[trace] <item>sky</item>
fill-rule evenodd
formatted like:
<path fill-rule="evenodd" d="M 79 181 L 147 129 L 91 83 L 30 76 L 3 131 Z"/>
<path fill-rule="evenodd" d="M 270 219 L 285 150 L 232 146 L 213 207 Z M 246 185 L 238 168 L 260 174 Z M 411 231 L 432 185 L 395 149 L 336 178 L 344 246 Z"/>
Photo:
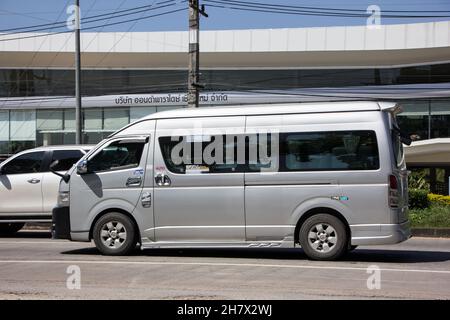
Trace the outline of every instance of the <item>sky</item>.
<path fill-rule="evenodd" d="M 381 10 L 381 24 L 391 24 L 450 20 L 450 0 L 338 0 L 247 0 L 262 3 L 284 5 L 323 7 L 330 8 L 366 10 L 369 5 L 378 5 Z M 241 11 L 210 7 L 207 1 L 199 0 L 205 4 L 209 18 L 201 18 L 201 30 L 265 28 L 282 28 L 365 25 L 367 18 L 363 17 L 343 17 L 291 15 L 255 12 Z M 66 11 L 67 6 L 73 4 L 76 0 L 0 0 L 0 30 L 66 20 L 69 16 Z M 169 7 L 150 12 L 139 13 L 135 15 L 88 24 L 82 24 L 82 28 L 88 26 L 100 26 L 89 31 L 163 31 L 188 30 L 188 19 L 187 10 L 162 16 L 145 19 L 112 26 L 101 26 L 104 24 L 131 19 L 180 8 L 187 7 L 187 2 L 182 3 Z M 82 18 L 151 4 L 155 5 L 165 0 L 80 0 Z M 449 16 L 444 18 L 392 18 L 383 18 L 383 10 L 414 10 L 420 12 L 414 14 L 433 15 L 444 15 Z M 426 10 L 439 11 L 436 13 L 420 13 Z M 49 28 L 40 32 L 53 32 L 57 30 Z"/>

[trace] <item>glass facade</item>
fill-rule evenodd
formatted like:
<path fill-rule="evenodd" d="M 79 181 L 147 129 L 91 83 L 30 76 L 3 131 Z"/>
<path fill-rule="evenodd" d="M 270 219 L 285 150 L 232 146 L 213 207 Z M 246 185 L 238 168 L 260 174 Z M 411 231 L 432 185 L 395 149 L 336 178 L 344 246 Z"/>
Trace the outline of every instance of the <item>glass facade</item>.
<path fill-rule="evenodd" d="M 398 121 L 400 126 L 408 135 L 413 136 L 414 140 L 420 140 L 436 138 L 446 138 L 450 137 L 450 98 L 448 99 L 413 101 L 407 100 L 401 101 L 405 111 L 398 116 Z"/>
<path fill-rule="evenodd" d="M 441 64 L 396 68 L 370 69 L 329 69 L 301 70 L 297 69 L 273 70 L 201 70 L 200 82 L 205 86 L 205 90 L 217 91 L 218 90 L 285 89 L 319 87 L 335 87 L 381 85 L 440 83 L 450 82 L 450 64 Z M 177 92 L 187 91 L 187 70 L 82 70 L 82 96 L 89 96 L 128 93 Z M 1 69 L 0 74 L 0 97 L 49 96 L 74 95 L 74 70 L 34 69 Z"/>

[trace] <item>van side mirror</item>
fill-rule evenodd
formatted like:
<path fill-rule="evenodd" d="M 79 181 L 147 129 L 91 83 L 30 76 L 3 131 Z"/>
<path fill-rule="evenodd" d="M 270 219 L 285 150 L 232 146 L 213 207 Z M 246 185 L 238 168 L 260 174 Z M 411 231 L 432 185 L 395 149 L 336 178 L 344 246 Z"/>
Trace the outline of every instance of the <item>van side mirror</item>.
<path fill-rule="evenodd" d="M 77 167 L 77 174 L 81 175 L 89 173 L 88 172 L 88 161 L 86 160 L 82 160 L 78 162 Z"/>

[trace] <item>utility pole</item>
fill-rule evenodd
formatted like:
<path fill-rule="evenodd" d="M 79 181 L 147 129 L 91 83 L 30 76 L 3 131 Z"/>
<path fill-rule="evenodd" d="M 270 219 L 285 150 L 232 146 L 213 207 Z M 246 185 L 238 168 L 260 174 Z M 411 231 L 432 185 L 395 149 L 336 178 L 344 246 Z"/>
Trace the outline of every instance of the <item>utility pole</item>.
<path fill-rule="evenodd" d="M 75 140 L 77 144 L 81 144 L 83 139 L 82 138 L 82 116 L 81 93 L 81 67 L 80 44 L 80 11 L 79 0 L 75 0 L 75 62 L 75 92 L 76 108 L 75 113 L 76 135 Z"/>
<path fill-rule="evenodd" d="M 188 107 L 195 108 L 199 107 L 199 89 L 202 87 L 199 83 L 199 38 L 200 18 L 200 14 L 205 17 L 209 17 L 208 16 L 205 11 L 204 4 L 199 8 L 199 0 L 189 0 L 189 63 L 188 86 Z"/>

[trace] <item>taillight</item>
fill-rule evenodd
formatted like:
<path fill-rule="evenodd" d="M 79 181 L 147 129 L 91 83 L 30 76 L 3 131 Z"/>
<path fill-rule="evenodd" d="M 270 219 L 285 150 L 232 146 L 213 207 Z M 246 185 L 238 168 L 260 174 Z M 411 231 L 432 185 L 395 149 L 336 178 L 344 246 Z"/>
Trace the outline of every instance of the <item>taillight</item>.
<path fill-rule="evenodd" d="M 398 181 L 395 175 L 389 175 L 389 185 L 391 189 L 396 190 L 398 189 Z"/>
<path fill-rule="evenodd" d="M 389 206 L 393 208 L 397 208 L 399 203 L 398 183 L 397 177 L 394 175 L 389 175 Z"/>

